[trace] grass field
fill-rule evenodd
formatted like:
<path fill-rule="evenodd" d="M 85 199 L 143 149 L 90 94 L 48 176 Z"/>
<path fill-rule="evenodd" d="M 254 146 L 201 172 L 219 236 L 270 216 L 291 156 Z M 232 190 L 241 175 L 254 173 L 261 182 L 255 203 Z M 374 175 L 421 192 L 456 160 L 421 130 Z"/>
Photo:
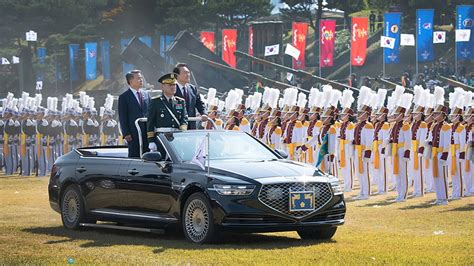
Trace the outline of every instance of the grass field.
<path fill-rule="evenodd" d="M 387 195 L 375 196 L 369 200 L 353 202 L 349 200 L 347 206 L 346 224 L 340 227 L 332 240 L 326 242 L 306 241 L 300 240 L 296 232 L 240 235 L 225 235 L 222 244 L 200 246 L 188 243 L 182 236 L 174 234 L 157 235 L 113 230 L 91 229 L 80 231 L 72 231 L 63 229 L 59 215 L 50 209 L 47 194 L 47 178 L 36 178 L 8 177 L 0 176 L 0 264 L 112 264 L 272 264 L 276 265 L 343 264 L 440 264 L 474 265 L 474 197 L 451 202 L 446 206 L 432 206 L 428 203 L 434 200 L 434 194 L 428 194 L 422 198 L 410 199 L 403 203 L 388 202 L 396 197 L 393 191 Z"/>

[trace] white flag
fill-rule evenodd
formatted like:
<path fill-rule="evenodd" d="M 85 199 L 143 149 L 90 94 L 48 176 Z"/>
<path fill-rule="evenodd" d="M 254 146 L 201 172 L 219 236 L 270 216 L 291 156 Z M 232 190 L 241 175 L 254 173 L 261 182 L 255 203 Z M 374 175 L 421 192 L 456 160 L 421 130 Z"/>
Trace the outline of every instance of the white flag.
<path fill-rule="evenodd" d="M 403 46 L 415 46 L 415 38 L 413 34 L 401 34 L 400 41 L 400 45 Z"/>
<path fill-rule="evenodd" d="M 20 58 L 16 56 L 13 56 L 12 59 L 12 63 L 15 64 L 16 64 L 20 63 Z"/>
<path fill-rule="evenodd" d="M 6 65 L 10 64 L 10 63 L 7 58 L 2 57 L 1 59 L 1 63 L 2 65 Z"/>
<path fill-rule="evenodd" d="M 435 31 L 433 34 L 433 43 L 436 44 L 441 43 L 445 43 L 446 39 L 446 32 L 442 31 Z"/>
<path fill-rule="evenodd" d="M 381 36 L 380 42 L 381 47 L 385 48 L 394 49 L 395 43 L 395 38 L 388 37 L 384 36 Z"/>
<path fill-rule="evenodd" d="M 194 154 L 192 159 L 191 162 L 199 166 L 204 170 L 205 170 L 205 161 L 207 156 L 207 144 L 208 136 L 206 135 L 199 146 L 198 147 Z"/>
<path fill-rule="evenodd" d="M 300 51 L 295 47 L 290 44 L 287 44 L 285 50 L 285 54 L 289 55 L 295 59 L 296 60 L 298 60 L 300 53 Z"/>
<path fill-rule="evenodd" d="M 458 42 L 468 42 L 470 40 L 470 36 L 471 30 L 469 29 L 456 29 L 455 37 L 455 41 Z"/>
<path fill-rule="evenodd" d="M 36 90 L 40 91 L 41 89 L 42 91 L 43 82 L 44 81 L 36 81 Z"/>
<path fill-rule="evenodd" d="M 26 33 L 26 40 L 29 41 L 37 41 L 37 33 L 31 30 L 27 32 Z"/>
<path fill-rule="evenodd" d="M 264 56 L 278 55 L 279 53 L 279 44 L 274 44 L 276 45 L 266 46 L 265 47 L 265 51 Z"/>
<path fill-rule="evenodd" d="M 293 77 L 293 74 L 289 72 L 287 72 L 287 77 L 285 78 L 289 81 L 292 81 Z"/>

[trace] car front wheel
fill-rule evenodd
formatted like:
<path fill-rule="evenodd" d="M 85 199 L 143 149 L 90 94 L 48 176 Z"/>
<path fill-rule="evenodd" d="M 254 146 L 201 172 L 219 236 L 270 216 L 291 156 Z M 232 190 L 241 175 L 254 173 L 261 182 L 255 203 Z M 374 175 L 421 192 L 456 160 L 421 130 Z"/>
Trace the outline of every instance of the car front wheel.
<path fill-rule="evenodd" d="M 326 228 L 309 228 L 301 229 L 297 231 L 299 236 L 303 239 L 316 240 L 327 240 L 332 238 L 336 232 L 337 231 L 337 227 L 330 227 Z"/>
<path fill-rule="evenodd" d="M 80 223 L 84 223 L 86 220 L 85 208 L 84 205 L 79 188 L 75 185 L 69 185 L 65 190 L 62 197 L 61 202 L 61 216 L 64 227 L 71 229 L 79 229 Z"/>
<path fill-rule="evenodd" d="M 183 228 L 184 233 L 187 239 L 195 243 L 201 244 L 210 243 L 215 240 L 216 231 L 216 227 L 214 224 L 214 219 L 211 206 L 209 201 L 206 196 L 202 193 L 195 193 L 190 196 L 187 200 L 183 212 L 183 216 L 182 220 Z"/>

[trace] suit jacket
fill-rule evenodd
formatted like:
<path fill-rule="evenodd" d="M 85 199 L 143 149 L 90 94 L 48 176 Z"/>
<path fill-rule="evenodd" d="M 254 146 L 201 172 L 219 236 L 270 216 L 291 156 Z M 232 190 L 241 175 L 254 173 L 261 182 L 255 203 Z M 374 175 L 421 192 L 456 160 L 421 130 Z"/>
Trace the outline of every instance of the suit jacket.
<path fill-rule="evenodd" d="M 186 88 L 188 96 L 186 103 L 187 116 L 192 117 L 196 117 L 197 111 L 196 113 L 196 109 L 201 115 L 205 114 L 205 109 L 204 104 L 201 99 L 196 87 L 190 84 L 186 84 Z M 175 96 L 185 99 L 185 97 L 183 96 L 178 84 L 176 86 L 176 91 Z M 194 122 L 188 122 L 188 129 L 195 129 L 196 127 L 196 123 Z"/>
<path fill-rule="evenodd" d="M 142 94 L 144 103 L 142 108 L 140 105 L 133 92 L 129 88 L 119 96 L 118 109 L 119 118 L 121 130 L 123 136 L 131 135 L 132 139 L 131 143 L 128 143 L 129 149 L 129 157 L 140 157 L 139 150 L 139 143 L 138 132 L 135 125 L 135 120 L 139 118 L 147 117 L 149 103 L 150 99 L 148 94 L 144 90 Z M 144 152 L 148 150 L 148 144 L 146 134 L 146 123 L 141 123 L 140 125 L 142 136 Z"/>

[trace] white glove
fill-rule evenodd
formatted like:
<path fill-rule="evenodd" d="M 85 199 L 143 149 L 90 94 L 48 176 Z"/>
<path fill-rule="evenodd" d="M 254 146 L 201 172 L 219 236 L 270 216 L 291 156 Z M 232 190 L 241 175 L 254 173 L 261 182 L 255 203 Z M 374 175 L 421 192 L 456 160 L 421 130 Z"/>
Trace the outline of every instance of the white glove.
<path fill-rule="evenodd" d="M 47 120 L 42 120 L 42 126 L 46 127 L 47 125 L 48 127 L 48 123 L 49 124 Z"/>
<path fill-rule="evenodd" d="M 152 143 L 149 143 L 148 149 L 149 147 L 150 151 L 156 151 L 157 149 L 157 147 L 155 143 L 154 142 L 150 142 Z"/>
<path fill-rule="evenodd" d="M 88 119 L 87 124 L 89 126 L 94 126 L 94 121 L 92 119 Z"/>

